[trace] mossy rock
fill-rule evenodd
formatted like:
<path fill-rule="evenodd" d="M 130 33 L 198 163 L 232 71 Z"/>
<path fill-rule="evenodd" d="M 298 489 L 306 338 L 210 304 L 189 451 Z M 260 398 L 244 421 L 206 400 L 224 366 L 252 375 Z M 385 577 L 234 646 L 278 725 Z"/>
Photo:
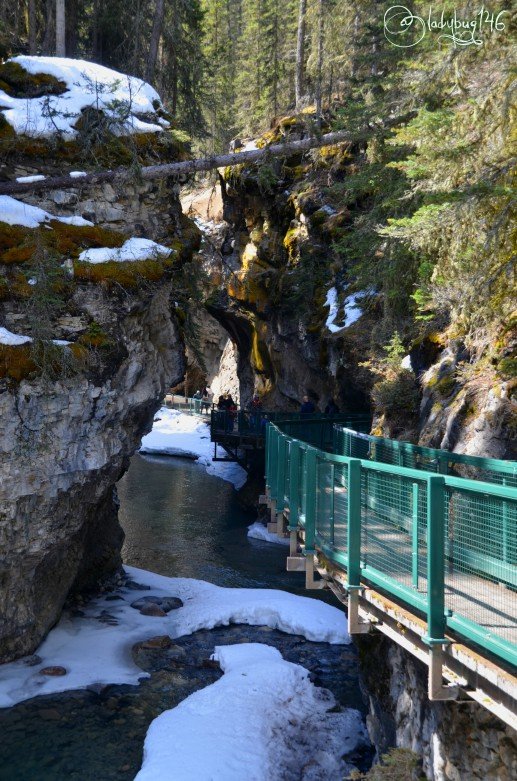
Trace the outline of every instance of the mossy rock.
<path fill-rule="evenodd" d="M 497 371 L 504 379 L 509 380 L 517 378 L 517 358 L 513 357 L 505 357 L 498 362 L 497 367 Z"/>
<path fill-rule="evenodd" d="M 323 226 L 329 216 L 327 212 L 323 209 L 319 209 L 311 214 L 310 218 L 310 222 L 311 226 L 317 228 Z"/>
<path fill-rule="evenodd" d="M 10 123 L 6 119 L 3 113 L 0 110 L 0 139 L 12 139 L 16 134 L 14 129 Z"/>
<path fill-rule="evenodd" d="M 260 374 L 264 374 L 270 377 L 273 375 L 273 370 L 269 352 L 265 343 L 260 337 L 255 327 L 252 333 L 252 346 L 251 353 L 252 363 L 256 371 Z"/>
<path fill-rule="evenodd" d="M 151 283 L 160 281 L 174 266 L 174 261 L 166 257 L 166 259 L 153 259 L 123 262 L 111 261 L 103 263 L 93 264 L 78 261 L 74 262 L 74 278 L 80 281 L 99 284 L 104 282 L 110 287 L 116 285 L 129 289 L 138 288 L 143 281 Z"/>
<path fill-rule="evenodd" d="M 126 238 L 123 234 L 97 226 L 82 226 L 70 225 L 57 220 L 53 220 L 47 224 L 43 224 L 37 228 L 29 228 L 0 222 L 0 263 L 8 265 L 15 264 L 22 264 L 32 259 L 38 246 L 54 252 L 64 257 L 76 258 L 84 249 L 104 247 L 120 247 L 125 242 Z"/>
<path fill-rule="evenodd" d="M 49 74 L 40 73 L 34 74 L 29 73 L 18 63 L 9 61 L 0 64 L 0 88 L 12 97 L 19 98 L 35 98 L 44 96 L 59 95 L 67 91 L 67 87 L 66 83 Z"/>
<path fill-rule="evenodd" d="M 78 338 L 78 343 L 88 348 L 95 348 L 99 349 L 111 347 L 112 341 L 103 329 L 96 321 L 92 321 L 85 332 Z"/>
<path fill-rule="evenodd" d="M 0 345 L 0 377 L 10 379 L 19 382 L 37 372 L 37 365 L 34 360 L 30 345 L 8 346 L 10 345 Z"/>

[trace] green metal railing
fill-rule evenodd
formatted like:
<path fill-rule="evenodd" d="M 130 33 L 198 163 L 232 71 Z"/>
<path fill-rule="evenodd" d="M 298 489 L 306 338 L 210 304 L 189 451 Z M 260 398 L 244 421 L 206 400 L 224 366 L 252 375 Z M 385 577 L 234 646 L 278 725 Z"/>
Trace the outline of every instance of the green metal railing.
<path fill-rule="evenodd" d="M 419 449 L 412 445 L 416 468 L 377 460 L 379 440 L 348 431 L 345 440 L 334 420 L 333 442 L 329 447 L 328 420 L 269 423 L 266 438 L 266 479 L 269 493 L 279 510 L 289 510 L 289 529 L 305 531 L 305 553 L 310 556 L 319 549 L 329 560 L 347 572 L 349 587 L 370 583 L 420 614 L 427 620 L 427 640 L 430 645 L 443 642 L 448 629 L 511 664 L 517 664 L 517 489 L 511 484 L 517 463 L 482 459 L 482 480 L 465 479 L 442 473 L 443 464 L 459 463 L 447 452 L 428 470 Z M 383 440 L 384 452 L 410 454 L 401 444 Z M 314 446 L 318 426 L 325 430 L 320 436 L 326 447 Z M 356 447 L 361 441 L 361 458 L 343 446 Z M 475 471 L 475 459 L 463 455 L 462 460 Z M 494 477 L 492 482 L 485 481 L 487 473 Z"/>
<path fill-rule="evenodd" d="M 359 430 L 370 430 L 371 417 L 359 414 L 346 413 L 329 416 L 322 413 L 304 414 L 294 412 L 241 410 L 233 412 L 223 410 L 213 409 L 211 415 L 211 435 L 213 440 L 216 435 L 223 435 L 228 433 L 249 434 L 265 437 L 267 422 L 282 422 L 286 427 L 290 425 L 295 436 L 298 430 L 304 431 L 309 427 L 313 432 L 314 443 L 323 448 L 326 444 L 331 446 L 333 437 L 333 427 L 336 422 L 349 426 L 353 425 Z M 311 422 L 317 424 L 310 426 Z"/>
<path fill-rule="evenodd" d="M 379 437 L 341 426 L 334 426 L 333 452 L 364 459 L 368 458 L 375 461 L 447 475 L 449 474 L 479 480 L 517 487 L 517 462 L 459 454 L 433 448 L 419 446 L 404 442 Z"/>

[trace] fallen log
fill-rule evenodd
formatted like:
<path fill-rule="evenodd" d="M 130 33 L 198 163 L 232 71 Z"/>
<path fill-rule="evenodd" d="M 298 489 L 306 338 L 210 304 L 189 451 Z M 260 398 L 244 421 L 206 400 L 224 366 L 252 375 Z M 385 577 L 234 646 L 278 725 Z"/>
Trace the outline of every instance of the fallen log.
<path fill-rule="evenodd" d="M 182 177 L 200 171 L 207 171 L 223 167 L 234 166 L 246 163 L 252 163 L 274 157 L 280 157 L 315 148 L 352 141 L 352 134 L 346 131 L 339 131 L 316 137 L 312 137 L 268 146 L 263 148 L 179 162 L 141 167 L 136 173 L 143 181 L 168 177 Z M 0 194 L 12 195 L 49 190 L 77 188 L 107 182 L 124 182 L 135 178 L 135 171 L 134 167 L 121 167 L 116 169 L 99 171 L 73 178 L 68 175 L 47 178 L 34 182 L 0 182 Z"/>

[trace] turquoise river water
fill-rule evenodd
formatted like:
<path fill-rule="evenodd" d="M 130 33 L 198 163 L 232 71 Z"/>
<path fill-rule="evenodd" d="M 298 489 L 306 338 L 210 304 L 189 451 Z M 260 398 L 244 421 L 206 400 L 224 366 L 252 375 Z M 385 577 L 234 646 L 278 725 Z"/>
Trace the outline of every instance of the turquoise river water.
<path fill-rule="evenodd" d="M 137 662 L 152 675 L 137 686 L 107 686 L 100 691 L 86 690 L 36 698 L 0 712 L 0 781 L 108 781 L 134 778 L 141 764 L 143 742 L 148 725 L 160 712 L 177 704 L 192 692 L 213 682 L 221 674 L 205 663 L 215 644 L 252 641 L 273 644 L 290 660 L 307 666 L 315 683 L 329 688 L 343 705 L 365 710 L 364 698 L 359 686 L 358 663 L 354 647 L 313 643 L 275 631 L 237 626 L 198 632 L 176 641 L 176 657 L 157 653 L 138 656 Z M 125 563 L 166 575 L 203 579 L 222 586 L 284 589 L 306 595 L 303 575 L 285 573 L 286 548 L 247 538 L 245 531 L 254 518 L 239 505 L 233 486 L 206 473 L 203 467 L 185 459 L 134 456 L 129 470 L 119 483 L 120 517 L 126 536 L 123 553 Z M 369 757 L 358 757 L 357 765 L 367 767 Z"/>

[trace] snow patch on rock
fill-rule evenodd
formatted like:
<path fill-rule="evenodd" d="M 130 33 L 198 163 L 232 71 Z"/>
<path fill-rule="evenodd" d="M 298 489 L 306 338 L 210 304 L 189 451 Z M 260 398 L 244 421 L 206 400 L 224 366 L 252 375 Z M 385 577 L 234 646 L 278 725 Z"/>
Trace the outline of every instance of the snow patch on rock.
<path fill-rule="evenodd" d="M 30 228 L 36 228 L 40 225 L 55 220 L 67 224 L 79 226 L 93 226 L 93 223 L 79 216 L 63 217 L 51 214 L 38 207 L 33 206 L 6 195 L 0 195 L 0 221 L 10 225 L 18 225 Z"/>
<path fill-rule="evenodd" d="M 36 696 L 111 684 L 137 684 L 139 680 L 150 676 L 134 664 L 130 652 L 132 645 L 156 634 L 167 634 L 173 638 L 191 634 L 195 631 L 233 624 L 267 626 L 314 641 L 344 644 L 351 643 L 344 612 L 321 601 L 270 589 L 225 588 L 194 579 L 171 578 L 125 566 L 126 572 L 142 589 L 123 587 L 116 593 L 122 599 L 113 601 L 104 596 L 94 599 L 83 608 L 83 616 L 64 615 L 37 650 L 36 665 L 31 657 L 0 665 L 0 707 L 8 707 Z M 182 600 L 184 606 L 162 617 L 143 615 L 130 604 L 150 594 L 159 597 L 174 595 Z M 49 666 L 65 667 L 66 675 L 50 678 L 39 671 Z M 105 621 L 106 615 L 110 615 L 110 624 Z"/>
<path fill-rule="evenodd" d="M 8 346 L 19 346 L 30 343 L 34 340 L 30 337 L 14 333 L 3 327 L 0 327 L 0 344 Z M 52 340 L 55 345 L 62 346 L 70 345 L 70 341 L 60 340 Z M 29 280 L 29 283 L 36 284 L 36 280 Z"/>
<path fill-rule="evenodd" d="M 174 410 L 162 407 L 156 415 L 152 431 L 142 439 L 140 453 L 146 454 L 175 456 L 195 459 L 199 464 L 203 465 L 208 473 L 233 483 L 236 489 L 241 488 L 246 481 L 247 475 L 244 469 L 235 463 L 214 462 L 212 458 L 213 446 L 210 440 L 210 430 L 208 424 L 198 417 Z"/>
<path fill-rule="evenodd" d="M 63 94 L 28 98 L 15 98 L 0 89 L 0 106 L 5 118 L 17 133 L 35 137 L 49 137 L 59 134 L 69 138 L 78 135 L 75 125 L 83 110 L 89 107 L 102 111 L 113 123 L 112 131 L 121 134 L 158 132 L 170 124 L 163 120 L 153 123 L 138 117 L 156 114 L 155 105 L 161 106 L 160 96 L 149 84 L 135 77 L 126 75 L 96 63 L 69 58 L 19 55 L 7 61 L 19 64 L 29 74 L 47 74 L 65 83 L 67 89 Z"/>
<path fill-rule="evenodd" d="M 331 692 L 316 687 L 310 682 L 308 671 L 299 665 L 285 661 L 277 649 L 258 643 L 216 646 L 213 658 L 219 662 L 225 675 L 213 684 L 191 695 L 174 708 L 163 713 L 151 723 L 145 740 L 143 766 L 134 781 L 193 781 L 223 781 L 269 781 L 275 779 L 294 781 L 301 778 L 301 764 L 311 766 L 308 776 L 304 771 L 303 777 L 315 781 L 340 781 L 354 768 L 345 758 L 354 750 L 369 743 L 359 711 L 348 709 L 339 713 L 328 713 L 337 704 Z"/>
<path fill-rule="evenodd" d="M 337 289 L 336 287 L 332 287 L 328 290 L 326 298 L 325 306 L 329 307 L 329 313 L 326 320 L 326 327 L 333 333 L 339 332 L 355 323 L 362 316 L 362 310 L 360 304 L 361 293 L 352 294 L 346 297 L 343 303 L 343 308 L 344 320 L 340 323 L 336 323 L 340 308 Z"/>
<path fill-rule="evenodd" d="M 173 250 L 148 239 L 140 238 L 131 238 L 118 248 L 109 248 L 105 247 L 88 249 L 80 253 L 79 260 L 93 264 L 98 264 L 108 262 L 122 262 L 139 261 L 162 257 L 169 257 L 173 252 Z"/>

